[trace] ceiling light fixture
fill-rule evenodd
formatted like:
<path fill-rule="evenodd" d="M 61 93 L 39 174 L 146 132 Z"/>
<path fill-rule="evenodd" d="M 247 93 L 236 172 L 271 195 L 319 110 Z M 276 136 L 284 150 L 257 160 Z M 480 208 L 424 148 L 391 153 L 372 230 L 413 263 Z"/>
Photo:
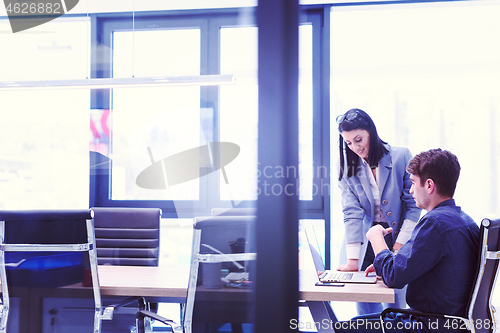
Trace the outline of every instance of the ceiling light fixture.
<path fill-rule="evenodd" d="M 50 80 L 28 81 L 0 81 L 0 91 L 27 90 L 67 89 L 102 89 L 125 88 L 157 87 L 166 86 L 211 86 L 218 85 L 235 84 L 235 79 L 234 75 L 200 75 L 198 76 L 164 76 L 154 77 L 114 78 L 81 79 L 75 80 Z"/>

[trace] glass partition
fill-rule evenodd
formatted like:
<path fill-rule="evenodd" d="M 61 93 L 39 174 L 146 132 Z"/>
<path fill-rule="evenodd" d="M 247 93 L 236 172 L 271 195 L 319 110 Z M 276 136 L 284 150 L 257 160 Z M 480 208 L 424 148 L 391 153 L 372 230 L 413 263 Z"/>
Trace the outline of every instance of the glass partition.
<path fill-rule="evenodd" d="M 235 74 L 235 86 L 182 86 L 163 88 L 149 87 L 63 90 L 51 89 L 41 92 L 0 92 L 0 106 L 4 120 L 0 127 L 5 144 L 0 163 L 0 209 L 52 208 L 56 209 L 85 208 L 90 206 L 161 207 L 165 218 L 161 222 L 162 235 L 179 227 L 177 236 L 163 236 L 160 266 L 176 266 L 191 269 L 191 236 L 194 219 L 209 220 L 220 215 L 243 220 L 255 215 L 258 164 L 257 159 L 258 143 L 257 51 L 258 47 L 255 3 L 236 9 L 233 2 L 217 9 L 205 3 L 199 8 L 192 4 L 181 8 L 170 4 L 163 6 L 127 1 L 115 4 L 80 3 L 71 13 L 26 32 L 2 36 L 2 52 L 0 58 L 6 66 L 2 67 L 1 80 L 37 80 L 123 78 L 217 74 Z M 306 18 L 300 27 L 299 134 L 300 167 L 270 166 L 273 177 L 279 178 L 283 172 L 293 174 L 292 192 L 284 193 L 282 189 L 270 189 L 272 196 L 299 195 L 301 200 L 315 203 L 313 214 L 323 214 L 322 197 L 315 194 L 313 166 L 320 156 L 314 144 L 321 133 L 321 127 L 316 127 L 321 117 L 313 85 L 318 85 L 318 66 L 312 55 L 318 56 L 317 38 L 320 34 Z M 253 288 L 252 263 L 214 270 L 218 288 L 207 287 L 204 297 L 223 298 L 236 308 L 242 303 L 231 298 L 238 292 L 244 301 L 244 322 L 231 318 L 225 322 L 209 323 L 220 330 L 242 324 L 245 332 L 252 331 Z M 140 175 L 157 162 L 166 161 L 185 152 L 193 152 L 175 170 L 182 175 L 194 165 L 199 174 L 176 184 L 162 184 L 165 169 L 160 170 L 161 177 L 152 176 L 153 186 L 141 186 Z M 66 330 L 74 318 L 78 317 L 78 329 L 87 330 L 85 314 L 50 311 L 86 302 L 61 301 L 56 297 L 43 303 L 44 329 L 53 322 L 60 326 L 49 328 Z M 255 253 L 255 235 L 250 228 L 242 235 L 244 252 Z M 237 256 L 242 249 L 241 239 L 230 239 L 233 245 L 213 249 Z M 229 273 L 249 273 L 246 280 L 219 280 Z M 237 156 L 229 160 L 221 150 L 234 155 L 234 151 L 215 141 L 238 146 Z M 179 301 L 179 297 L 160 297 L 159 302 Z M 2 18 L 2 30 L 9 30 L 7 18 Z M 251 262 L 255 257 L 248 258 L 236 261 Z"/>
<path fill-rule="evenodd" d="M 496 133 L 500 121 L 498 115 L 500 96 L 498 77 L 500 73 L 500 49 L 495 41 L 500 38 L 500 24 L 497 18 L 500 13 L 500 5 L 492 2 L 465 2 L 456 3 L 407 4 L 372 6 L 332 7 L 331 14 L 331 58 L 332 165 L 338 167 L 338 134 L 335 117 L 351 108 L 361 108 L 373 117 L 380 137 L 391 145 L 408 147 L 414 155 L 433 148 L 447 149 L 457 155 L 462 169 L 455 196 L 456 203 L 478 223 L 485 217 L 498 215 L 499 180 L 498 176 L 499 137 Z M 332 191 L 332 266 L 336 268 L 344 230 L 339 191 Z"/>

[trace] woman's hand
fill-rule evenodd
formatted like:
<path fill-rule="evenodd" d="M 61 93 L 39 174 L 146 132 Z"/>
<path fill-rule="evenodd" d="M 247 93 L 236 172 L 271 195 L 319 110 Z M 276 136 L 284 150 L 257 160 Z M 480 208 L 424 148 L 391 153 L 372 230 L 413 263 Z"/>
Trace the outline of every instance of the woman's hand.
<path fill-rule="evenodd" d="M 339 271 L 358 271 L 358 259 L 348 259 L 346 264 L 344 265 L 339 266 L 337 269 Z"/>

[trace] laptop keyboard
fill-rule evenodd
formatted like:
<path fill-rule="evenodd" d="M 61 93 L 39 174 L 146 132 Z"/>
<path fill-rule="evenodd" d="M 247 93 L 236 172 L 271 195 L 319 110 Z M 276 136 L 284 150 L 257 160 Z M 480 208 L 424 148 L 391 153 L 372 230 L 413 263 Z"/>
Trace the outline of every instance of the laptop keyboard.
<path fill-rule="evenodd" d="M 351 280 L 353 276 L 353 273 L 343 272 L 339 272 L 334 271 L 327 273 L 327 275 L 322 279 L 325 281 L 341 281 L 339 280 L 346 281 Z"/>

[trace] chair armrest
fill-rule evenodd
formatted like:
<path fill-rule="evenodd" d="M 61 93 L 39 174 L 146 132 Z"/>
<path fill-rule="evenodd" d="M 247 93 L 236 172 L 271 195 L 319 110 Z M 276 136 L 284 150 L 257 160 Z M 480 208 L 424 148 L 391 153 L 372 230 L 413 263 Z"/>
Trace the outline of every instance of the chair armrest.
<path fill-rule="evenodd" d="M 101 315 L 103 320 L 112 320 L 113 318 L 114 312 L 115 310 L 135 302 L 137 302 L 139 310 L 140 309 L 144 309 L 145 307 L 145 302 L 144 298 L 140 297 L 129 297 L 127 298 L 122 300 L 116 303 L 104 306 L 103 311 Z"/>
<path fill-rule="evenodd" d="M 385 333 L 384 317 L 390 312 L 408 314 L 413 315 L 418 317 L 421 322 L 424 322 L 420 319 L 423 317 L 426 318 L 452 318 L 457 319 L 463 321 L 469 328 L 469 322 L 466 318 L 455 316 L 448 315 L 444 314 L 424 312 L 419 311 L 410 309 L 391 308 L 387 308 L 380 313 L 380 319 L 382 330 Z"/>
<path fill-rule="evenodd" d="M 382 321 L 383 319 L 387 313 L 393 312 L 400 313 L 409 314 L 421 317 L 442 318 L 446 318 L 446 315 L 442 314 L 432 313 L 423 312 L 415 310 L 410 309 L 390 308 L 385 308 L 387 309 L 383 310 L 380 316 Z"/>
<path fill-rule="evenodd" d="M 139 333 L 143 333 L 144 331 L 144 318 L 147 317 L 151 318 L 155 320 L 163 323 L 171 327 L 173 332 L 176 333 L 182 333 L 183 331 L 182 326 L 181 326 L 177 323 L 167 318 L 161 316 L 156 313 L 152 312 L 148 310 L 139 310 L 137 313 L 137 332 Z"/>

